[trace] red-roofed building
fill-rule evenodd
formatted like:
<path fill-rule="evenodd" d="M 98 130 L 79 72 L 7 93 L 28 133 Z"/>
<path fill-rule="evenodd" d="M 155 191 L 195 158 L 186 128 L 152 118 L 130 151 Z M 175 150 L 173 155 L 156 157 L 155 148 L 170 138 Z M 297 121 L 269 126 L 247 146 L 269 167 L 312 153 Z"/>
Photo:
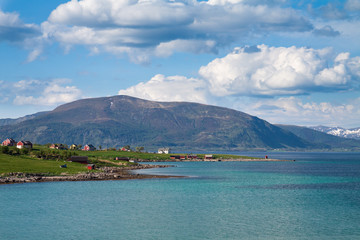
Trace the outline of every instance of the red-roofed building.
<path fill-rule="evenodd" d="M 82 150 L 85 151 L 95 151 L 96 149 L 93 145 L 89 144 L 90 145 L 85 145 Z"/>
<path fill-rule="evenodd" d="M 33 145 L 30 141 L 19 141 L 17 144 L 17 148 L 21 149 L 25 148 L 32 149 Z"/>
<path fill-rule="evenodd" d="M 16 141 L 14 139 L 10 138 L 7 139 L 2 142 L 2 146 L 15 146 L 16 145 Z"/>

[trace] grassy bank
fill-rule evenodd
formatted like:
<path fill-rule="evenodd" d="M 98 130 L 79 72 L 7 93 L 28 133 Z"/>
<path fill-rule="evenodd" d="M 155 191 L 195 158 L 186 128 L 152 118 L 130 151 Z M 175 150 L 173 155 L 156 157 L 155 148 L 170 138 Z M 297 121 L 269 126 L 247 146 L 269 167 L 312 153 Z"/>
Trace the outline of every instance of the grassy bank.
<path fill-rule="evenodd" d="M 18 172 L 34 174 L 39 173 L 39 174 L 48 175 L 74 174 L 88 171 L 85 164 L 85 166 L 81 164 L 61 161 L 46 160 L 40 159 L 36 159 L 32 157 L 26 156 L 13 156 L 2 154 L 0 154 L 0 175 L 6 175 L 10 173 Z M 60 168 L 60 165 L 67 163 L 68 168 Z"/>
<path fill-rule="evenodd" d="M 83 164 L 70 162 L 65 161 L 71 156 L 87 156 L 89 160 L 89 163 L 93 163 L 98 167 L 103 167 L 107 166 L 112 167 L 123 167 L 132 166 L 135 164 L 127 161 L 119 161 L 115 160 L 116 156 L 120 158 L 124 157 L 135 160 L 165 161 L 170 160 L 170 155 L 181 155 L 185 156 L 188 154 L 161 154 L 136 152 L 114 151 L 96 151 L 66 150 L 54 150 L 42 145 L 35 145 L 31 151 L 25 150 L 19 150 L 14 147 L 9 147 L 5 152 L 1 146 L 0 157 L 0 175 L 5 176 L 10 173 L 19 172 L 32 174 L 53 175 L 68 175 L 86 172 L 88 172 L 87 166 Z M 245 156 L 218 154 L 214 154 L 212 158 L 219 159 L 245 159 L 250 158 Z M 199 159 L 204 158 L 204 154 L 196 154 Z M 59 168 L 62 164 L 67 164 L 67 168 Z M 94 172 L 98 170 L 90 170 Z"/>

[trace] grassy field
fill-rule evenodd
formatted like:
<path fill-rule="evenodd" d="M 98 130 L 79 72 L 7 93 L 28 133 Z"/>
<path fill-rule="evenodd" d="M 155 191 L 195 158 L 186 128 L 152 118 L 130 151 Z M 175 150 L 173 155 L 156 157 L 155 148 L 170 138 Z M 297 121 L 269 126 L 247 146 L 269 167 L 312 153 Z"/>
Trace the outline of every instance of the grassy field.
<path fill-rule="evenodd" d="M 188 154 L 177 153 L 169 154 L 144 153 L 138 152 L 133 152 L 113 151 L 77 151 L 77 155 L 87 156 L 92 159 L 97 159 L 95 158 L 104 159 L 109 159 L 109 160 L 113 159 L 117 157 L 127 157 L 135 160 L 139 159 L 154 160 L 154 161 L 169 160 L 171 155 L 178 155 L 187 156 Z M 213 154 L 213 158 L 218 159 L 231 159 L 229 158 L 238 159 L 246 159 L 250 157 L 245 156 L 234 155 L 222 154 Z M 203 159 L 205 154 L 196 154 L 198 158 Z"/>
<path fill-rule="evenodd" d="M 29 153 L 25 154 L 13 155 L 5 154 L 0 152 L 0 175 L 4 175 L 15 172 L 32 173 L 40 173 L 46 175 L 74 174 L 89 171 L 86 165 L 78 163 L 67 162 L 63 160 L 55 159 L 44 159 L 36 157 L 36 153 L 45 152 L 60 156 L 64 153 L 69 153 L 69 150 L 50 150 L 47 146 L 35 145 L 33 150 Z M 112 151 L 83 151 L 77 150 L 70 153 L 80 156 L 88 156 L 90 162 L 94 164 L 98 167 L 109 166 L 115 166 L 120 167 L 119 163 L 125 166 L 133 165 L 135 163 L 130 163 L 126 161 L 119 161 L 113 160 L 117 157 L 127 157 L 134 160 L 144 159 L 145 160 L 159 161 L 170 160 L 170 155 L 182 155 L 186 156 L 188 154 L 164 154 L 148 153 L 134 152 Z M 235 158 L 233 159 L 250 158 L 245 156 L 218 154 L 214 154 L 213 157 L 217 159 L 224 159 Z M 198 158 L 204 158 L 204 154 L 197 154 Z M 60 166 L 66 163 L 68 168 L 60 168 Z"/>
<path fill-rule="evenodd" d="M 5 175 L 12 172 L 35 173 L 40 173 L 46 175 L 74 174 L 82 172 L 87 172 L 87 166 L 79 163 L 66 162 L 49 160 L 35 159 L 28 156 L 12 156 L 0 153 L 0 174 Z M 60 168 L 60 166 L 66 163 L 68 168 Z"/>

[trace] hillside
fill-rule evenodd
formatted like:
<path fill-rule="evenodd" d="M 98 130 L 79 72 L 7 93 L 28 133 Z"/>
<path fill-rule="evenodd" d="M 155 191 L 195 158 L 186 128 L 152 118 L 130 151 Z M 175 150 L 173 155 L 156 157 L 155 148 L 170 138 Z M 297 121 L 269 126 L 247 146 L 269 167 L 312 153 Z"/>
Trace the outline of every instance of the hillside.
<path fill-rule="evenodd" d="M 84 145 L 90 143 L 96 146 L 109 147 L 119 147 L 125 145 L 145 146 L 147 149 L 166 146 L 182 149 L 267 149 L 281 148 L 288 149 L 311 147 L 309 143 L 289 132 L 256 117 L 251 116 L 242 112 L 226 108 L 186 102 L 157 102 L 144 100 L 127 96 L 114 96 L 110 97 L 85 99 L 62 105 L 52 111 L 19 123 L 1 127 L 0 132 L 1 139 L 11 137 L 17 140 L 24 139 L 41 144 L 57 142 L 69 144 L 75 143 Z"/>
<path fill-rule="evenodd" d="M 360 150 L 360 141 L 353 139 L 345 139 L 345 138 L 332 135 L 305 127 L 302 127 L 290 125 L 276 125 L 279 127 L 287 131 L 289 131 L 308 142 L 313 143 L 313 148 L 324 149 L 340 149 L 344 150 L 347 149 L 356 150 Z"/>
<path fill-rule="evenodd" d="M 0 126 L 10 125 L 22 122 L 26 120 L 32 119 L 38 116 L 40 116 L 48 112 L 39 112 L 34 114 L 23 116 L 25 117 L 22 117 L 14 119 L 12 118 L 0 119 Z"/>
<path fill-rule="evenodd" d="M 346 128 L 338 127 L 333 127 L 319 126 L 315 126 L 313 127 L 308 127 L 311 129 L 315 130 L 329 134 L 336 136 L 347 138 L 351 138 L 360 140 L 360 128 L 344 129 Z"/>

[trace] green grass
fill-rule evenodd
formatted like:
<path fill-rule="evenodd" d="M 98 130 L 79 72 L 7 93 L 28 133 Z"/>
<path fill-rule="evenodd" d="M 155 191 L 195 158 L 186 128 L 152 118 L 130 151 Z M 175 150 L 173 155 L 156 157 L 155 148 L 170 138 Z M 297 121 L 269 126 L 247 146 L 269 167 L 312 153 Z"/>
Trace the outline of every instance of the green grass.
<path fill-rule="evenodd" d="M 133 152 L 113 151 L 76 151 L 77 155 L 87 156 L 91 159 L 97 159 L 95 158 L 103 159 L 112 160 L 117 157 L 127 157 L 131 159 L 136 159 L 159 160 L 157 161 L 164 160 L 169 160 L 171 155 L 181 155 L 185 156 L 189 154 L 181 153 L 164 154 L 150 153 Z M 218 159 L 222 158 L 223 159 L 231 159 L 229 158 L 238 159 L 243 159 L 252 158 L 257 159 L 253 157 L 235 155 L 223 154 L 212 154 L 214 158 Z M 204 158 L 204 154 L 195 154 L 200 158 Z"/>
<path fill-rule="evenodd" d="M 26 156 L 13 156 L 2 154 L 0 152 L 0 175 L 6 175 L 12 172 L 35 173 L 47 175 L 75 174 L 82 172 L 87 172 L 87 166 L 82 164 L 69 162 L 57 161 L 48 160 L 36 159 Z M 60 168 L 60 166 L 66 163 L 68 168 Z"/>
<path fill-rule="evenodd" d="M 75 174 L 88 171 L 87 166 L 83 164 L 61 161 L 40 159 L 34 156 L 26 155 L 11 155 L 0 153 L 0 175 L 6 175 L 13 172 L 17 172 L 48 175 Z M 179 153 L 169 154 L 143 153 L 135 152 L 109 151 L 79 151 L 72 151 L 81 156 L 88 156 L 90 162 L 95 164 L 97 167 L 110 166 L 114 166 L 121 167 L 118 165 L 102 162 L 99 160 L 109 160 L 114 163 L 118 163 L 121 162 L 126 164 L 123 166 L 130 166 L 134 164 L 124 161 L 115 161 L 115 157 L 127 157 L 131 159 L 142 159 L 158 161 L 169 160 L 171 155 L 188 155 Z M 233 159 L 250 158 L 245 156 L 221 154 L 213 154 L 213 157 L 219 159 L 224 159 L 235 158 Z M 41 150 L 46 151 L 53 151 L 44 146 L 36 145 L 33 150 L 34 153 Z M 204 158 L 204 154 L 197 154 L 198 158 Z M 60 168 L 60 166 L 66 163 L 68 168 Z M 67 150 L 56 150 L 59 151 L 69 151 Z"/>

